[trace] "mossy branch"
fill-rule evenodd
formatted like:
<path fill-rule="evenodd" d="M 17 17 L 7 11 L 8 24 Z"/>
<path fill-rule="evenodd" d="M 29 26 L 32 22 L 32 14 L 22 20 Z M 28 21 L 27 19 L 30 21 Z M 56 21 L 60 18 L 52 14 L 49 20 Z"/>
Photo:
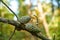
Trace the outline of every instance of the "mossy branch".
<path fill-rule="evenodd" d="M 16 29 L 19 30 L 25 30 L 29 32 L 33 35 L 43 40 L 49 40 L 49 39 L 45 37 L 41 34 L 37 33 L 34 33 L 29 30 L 28 29 L 25 24 L 23 28 L 23 25 L 18 23 L 18 22 L 14 20 L 10 20 L 3 18 L 0 17 L 0 22 L 1 22 L 13 25 L 13 27 L 14 25 Z M 34 30 L 33 29 L 33 31 L 34 31 Z"/>

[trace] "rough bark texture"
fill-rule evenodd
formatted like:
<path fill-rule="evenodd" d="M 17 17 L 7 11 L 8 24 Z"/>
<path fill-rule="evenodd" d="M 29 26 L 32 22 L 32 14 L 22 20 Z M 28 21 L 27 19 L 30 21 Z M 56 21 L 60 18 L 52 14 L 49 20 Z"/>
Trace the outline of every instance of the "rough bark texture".
<path fill-rule="evenodd" d="M 50 40 L 42 35 L 43 34 L 38 33 L 34 33 L 30 31 L 25 27 L 27 25 L 24 25 L 24 28 L 21 23 L 20 25 L 17 21 L 12 20 L 8 20 L 4 18 L 0 18 L 0 22 L 1 22 L 13 25 L 14 26 L 16 27 L 14 28 L 21 30 L 25 30 L 29 32 L 33 35 L 43 40 Z M 33 31 L 34 31 L 34 30 L 33 29 Z"/>

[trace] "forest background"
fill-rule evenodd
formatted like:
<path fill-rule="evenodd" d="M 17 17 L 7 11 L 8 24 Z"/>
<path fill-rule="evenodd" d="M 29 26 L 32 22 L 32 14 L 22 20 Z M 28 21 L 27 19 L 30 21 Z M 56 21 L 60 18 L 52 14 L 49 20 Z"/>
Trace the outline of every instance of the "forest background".
<path fill-rule="evenodd" d="M 60 18 L 60 0 L 3 0 L 16 14 L 17 15 L 18 15 L 20 19 L 22 16 L 26 16 L 27 15 L 31 16 L 32 21 L 31 19 L 30 22 L 28 22 L 38 27 L 41 31 L 43 35 L 49 37 L 47 38 L 53 39 L 54 34 L 56 38 L 54 39 L 59 40 L 60 40 L 60 20 L 59 22 Z M 13 31 L 14 30 L 14 26 L 9 24 L 7 24 L 0 22 L 0 39 L 3 40 L 8 40 L 8 39 Z M 28 32 L 23 30 L 19 31 L 16 31 L 13 37 L 12 36 L 12 40 L 40 40 L 40 39 L 35 37 Z M 0 17 L 12 20 L 17 20 L 14 14 L 13 15 L 11 11 L 9 11 L 0 1 Z"/>

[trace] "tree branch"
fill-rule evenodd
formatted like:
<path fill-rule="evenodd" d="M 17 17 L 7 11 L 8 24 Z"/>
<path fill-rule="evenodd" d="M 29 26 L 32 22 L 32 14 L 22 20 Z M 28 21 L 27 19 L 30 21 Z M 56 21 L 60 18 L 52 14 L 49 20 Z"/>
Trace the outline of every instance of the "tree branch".
<path fill-rule="evenodd" d="M 38 34 L 39 33 L 34 33 L 28 30 L 26 26 L 25 28 L 26 25 L 19 24 L 17 21 L 11 20 L 10 20 L 3 18 L 0 17 L 0 22 L 1 22 L 13 25 L 13 27 L 14 25 L 16 29 L 25 30 L 29 32 L 33 35 L 43 40 L 49 40 L 49 39 L 45 37 L 41 34 L 40 33 Z M 23 28 L 23 26 L 24 26 L 24 27 Z M 34 31 L 34 30 L 33 29 L 33 31 Z"/>
<path fill-rule="evenodd" d="M 12 20 L 8 20 L 4 18 L 1 18 L 0 16 L 0 22 L 1 22 L 13 25 L 14 26 L 18 26 L 20 24 L 16 21 Z"/>

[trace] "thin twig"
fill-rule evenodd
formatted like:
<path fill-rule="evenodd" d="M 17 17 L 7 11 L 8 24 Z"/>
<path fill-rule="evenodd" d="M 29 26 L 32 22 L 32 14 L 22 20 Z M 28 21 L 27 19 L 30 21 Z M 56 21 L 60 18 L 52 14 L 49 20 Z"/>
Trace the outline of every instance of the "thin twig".
<path fill-rule="evenodd" d="M 12 8 L 8 8 L 10 7 L 6 4 L 1 0 L 1 1 L 12 13 L 16 16 L 18 21 L 19 21 L 19 19 L 15 12 L 10 9 Z"/>
<path fill-rule="evenodd" d="M 54 34 L 53 36 L 53 40 L 55 40 L 56 36 Z"/>
<path fill-rule="evenodd" d="M 11 40 L 15 32 L 16 28 L 15 28 L 13 32 L 9 38 L 9 40 Z"/>

